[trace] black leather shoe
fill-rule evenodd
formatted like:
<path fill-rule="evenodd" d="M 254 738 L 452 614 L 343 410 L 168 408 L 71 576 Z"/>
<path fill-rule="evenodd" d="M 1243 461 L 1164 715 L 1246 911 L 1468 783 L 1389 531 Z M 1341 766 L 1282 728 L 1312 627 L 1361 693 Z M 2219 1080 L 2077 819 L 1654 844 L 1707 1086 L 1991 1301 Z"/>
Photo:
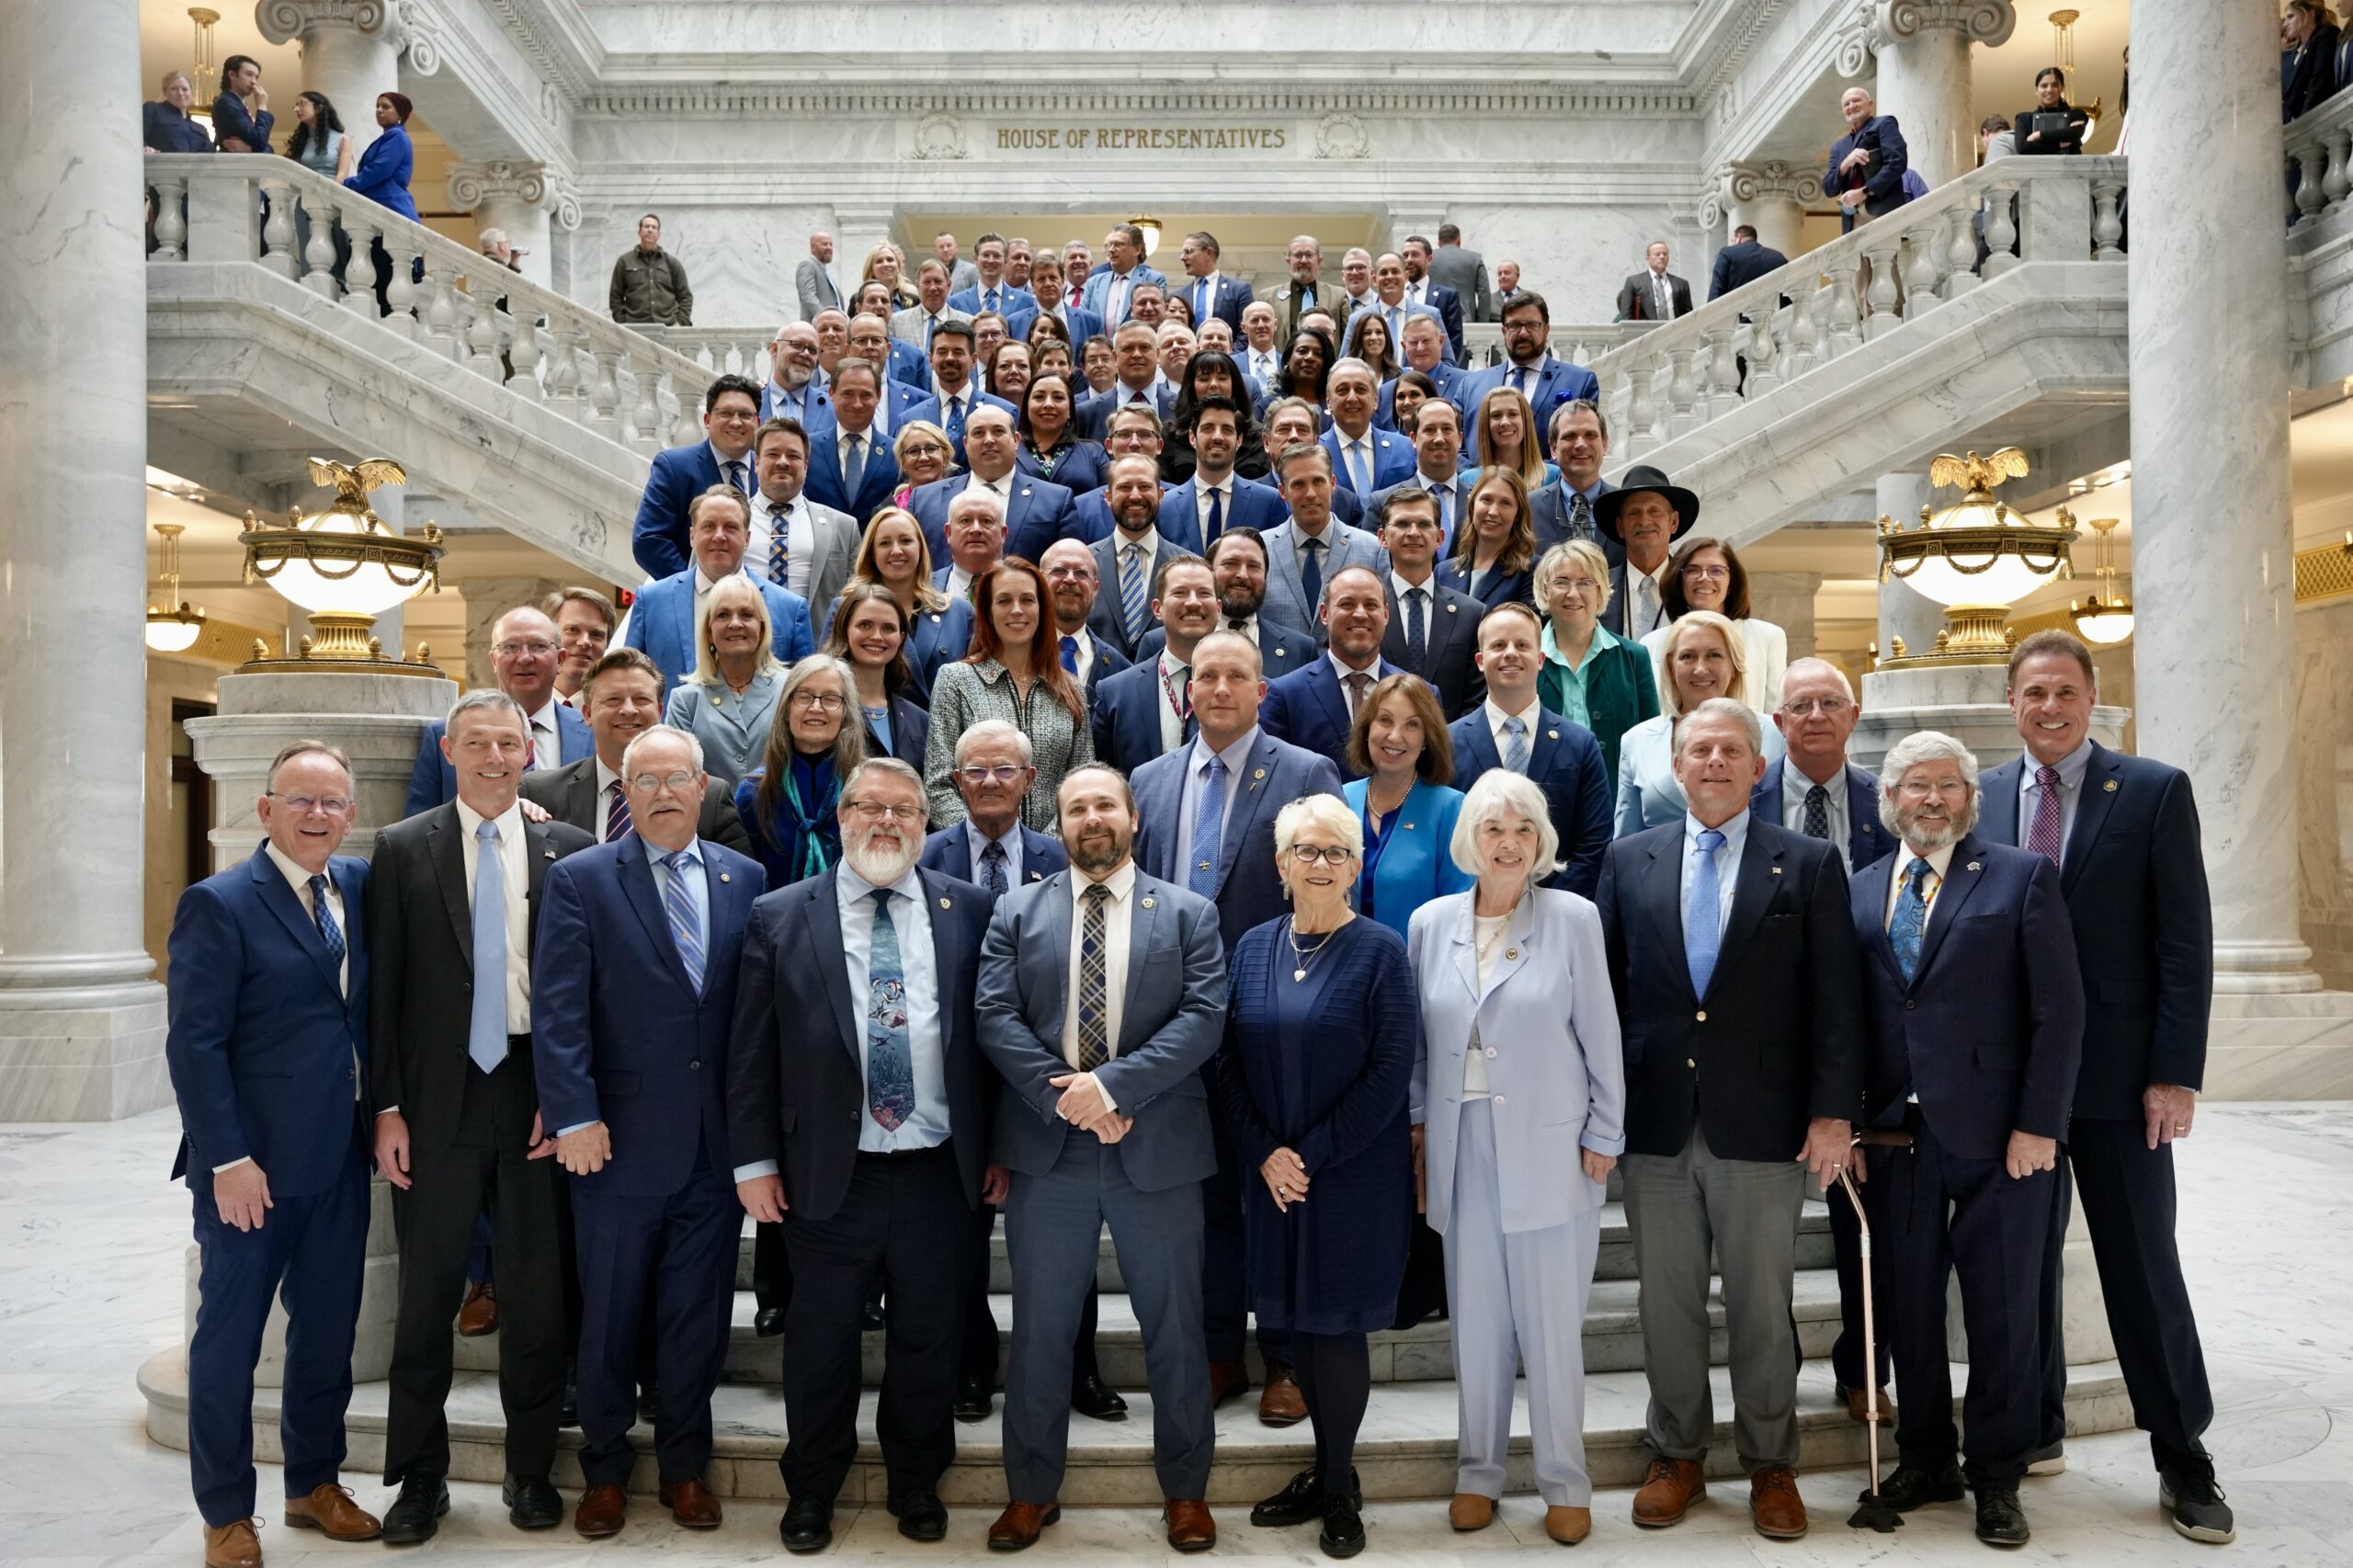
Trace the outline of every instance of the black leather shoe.
<path fill-rule="evenodd" d="M 646 1423 L 655 1422 L 658 1413 L 658 1382 L 649 1378 L 639 1388 L 637 1403 L 638 1418 Z"/>
<path fill-rule="evenodd" d="M 1072 1409 L 1081 1415 L 1103 1421 L 1124 1420 L 1128 1413 L 1128 1406 L 1122 1396 L 1109 1386 L 1098 1374 L 1074 1381 L 1071 1401 Z"/>
<path fill-rule="evenodd" d="M 949 1524 L 949 1512 L 936 1493 L 926 1489 L 910 1489 L 887 1499 L 887 1510 L 898 1519 L 898 1533 L 909 1540 L 925 1542 L 937 1541 L 944 1539 Z"/>
<path fill-rule="evenodd" d="M 1363 1550 L 1366 1538 L 1358 1504 L 1349 1497 L 1333 1496 L 1323 1510 L 1323 1527 L 1319 1534 L 1318 1545 L 1326 1555 L 1337 1559 L 1352 1558 Z"/>
<path fill-rule="evenodd" d="M 1311 1467 L 1297 1473 L 1282 1491 L 1259 1502 L 1252 1510 L 1250 1523 L 1260 1528 L 1282 1528 L 1310 1522 L 1324 1517 L 1329 1498 L 1319 1469 Z M 1350 1471 L 1350 1490 L 1346 1499 L 1360 1508 L 1362 1500 L 1357 1471 Z"/>
<path fill-rule="evenodd" d="M 2030 1532 L 2016 1490 L 1986 1488 L 1977 1492 L 1975 1532 L 1977 1539 L 1989 1545 L 2006 1548 L 2021 1547 L 2028 1543 Z"/>
<path fill-rule="evenodd" d="M 510 1523 L 518 1529 L 533 1530 L 552 1528 L 563 1520 L 563 1506 L 560 1495 L 547 1476 L 510 1476 L 504 1482 L 503 1497 L 509 1509 Z"/>
<path fill-rule="evenodd" d="M 2234 1518 L 2209 1467 L 2193 1470 L 2184 1467 L 2167 1467 L 2160 1471 L 2159 1502 L 2174 1528 L 2186 1538 L 2204 1543 L 2227 1544 L 2235 1540 Z"/>
<path fill-rule="evenodd" d="M 783 1309 L 776 1307 L 759 1308 L 756 1314 L 754 1325 L 756 1338 L 768 1338 L 779 1335 L 784 1332 L 785 1315 Z"/>
<path fill-rule="evenodd" d="M 560 1428 L 575 1428 L 579 1426 L 578 1408 L 578 1389 L 576 1380 L 568 1374 L 563 1388 L 560 1405 L 559 1419 Z"/>
<path fill-rule="evenodd" d="M 882 1332 L 886 1326 L 886 1318 L 883 1305 L 878 1301 L 871 1301 L 861 1304 L 859 1322 L 861 1332 Z"/>
<path fill-rule="evenodd" d="M 960 1422 L 973 1423 L 986 1419 L 993 1410 L 993 1392 L 988 1380 L 981 1376 L 960 1377 L 951 1412 Z"/>
<path fill-rule="evenodd" d="M 832 1502 L 811 1494 L 791 1498 L 780 1522 L 779 1532 L 781 1542 L 788 1551 L 796 1553 L 810 1553 L 824 1550 L 832 1540 L 830 1523 L 833 1508 Z"/>
<path fill-rule="evenodd" d="M 381 1540 L 391 1546 L 418 1544 L 433 1539 L 438 1530 L 438 1519 L 449 1511 L 450 1502 L 447 1484 L 442 1477 L 412 1473 L 404 1479 L 399 1495 L 382 1517 Z"/>
<path fill-rule="evenodd" d="M 1957 1465 L 1949 1464 L 1934 1471 L 1902 1463 L 1880 1483 L 1879 1497 L 1897 1512 L 1908 1512 L 1928 1504 L 1960 1501 L 1965 1494 L 1964 1483 Z M 1870 1497 L 1869 1489 L 1859 1494 L 1859 1500 Z"/>

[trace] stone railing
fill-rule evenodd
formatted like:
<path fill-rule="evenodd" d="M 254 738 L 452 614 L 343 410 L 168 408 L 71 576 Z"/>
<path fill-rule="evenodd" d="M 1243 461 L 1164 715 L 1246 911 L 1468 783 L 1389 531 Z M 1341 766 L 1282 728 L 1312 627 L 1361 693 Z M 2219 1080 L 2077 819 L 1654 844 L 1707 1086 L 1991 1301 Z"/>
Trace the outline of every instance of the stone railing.
<path fill-rule="evenodd" d="M 2121 262 L 2120 205 L 2127 182 L 2123 157 L 2005 158 L 1949 184 L 1674 322 L 1652 326 L 1591 361 L 1613 421 L 1613 464 L 1620 466 L 1893 331 L 1988 279 L 2029 261 Z M 1977 217 L 1983 205 L 1988 256 L 1979 265 Z"/>
<path fill-rule="evenodd" d="M 2353 91 L 2341 91 L 2284 128 L 2286 153 L 2298 170 L 2293 200 L 2300 226 L 2343 203 L 2353 187 Z"/>
<path fill-rule="evenodd" d="M 144 167 L 153 202 L 151 266 L 255 263 L 348 309 L 352 316 L 434 348 L 488 380 L 647 457 L 669 445 L 700 441 L 699 400 L 714 372 L 703 363 L 520 275 L 284 157 L 148 155 Z M 371 245 L 380 241 L 392 261 L 384 311 L 375 293 Z M 336 278 L 339 254 L 347 283 Z"/>

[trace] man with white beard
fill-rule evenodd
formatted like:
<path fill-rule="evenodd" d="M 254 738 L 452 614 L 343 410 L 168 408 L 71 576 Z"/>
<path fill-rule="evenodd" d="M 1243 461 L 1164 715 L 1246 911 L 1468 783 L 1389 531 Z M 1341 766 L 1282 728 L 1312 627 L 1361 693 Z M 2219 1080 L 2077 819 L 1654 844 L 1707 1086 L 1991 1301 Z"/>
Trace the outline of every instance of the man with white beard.
<path fill-rule="evenodd" d="M 982 888 L 918 867 L 927 814 L 922 778 L 904 763 L 885 757 L 861 764 L 842 786 L 838 812 L 844 856 L 833 873 L 808 878 L 756 902 L 747 934 L 729 1066 L 730 1134 L 738 1195 L 755 1220 L 783 1223 L 794 1289 L 786 1321 L 783 1383 L 790 1438 L 779 1463 L 790 1499 L 779 1529 L 788 1551 L 813 1553 L 830 1543 L 833 1504 L 857 1455 L 860 1312 L 878 1267 L 890 1302 L 891 1332 L 877 1423 L 888 1481 L 887 1503 L 903 1537 L 940 1540 L 949 1526 L 938 1483 L 955 1453 L 954 1401 L 969 1272 L 980 1263 L 973 1213 L 1006 1196 L 1006 1171 L 985 1162 L 994 1078 L 978 1051 L 973 1011 L 980 953 L 993 900 Z M 840 963 L 810 963 L 810 953 L 841 953 Z"/>

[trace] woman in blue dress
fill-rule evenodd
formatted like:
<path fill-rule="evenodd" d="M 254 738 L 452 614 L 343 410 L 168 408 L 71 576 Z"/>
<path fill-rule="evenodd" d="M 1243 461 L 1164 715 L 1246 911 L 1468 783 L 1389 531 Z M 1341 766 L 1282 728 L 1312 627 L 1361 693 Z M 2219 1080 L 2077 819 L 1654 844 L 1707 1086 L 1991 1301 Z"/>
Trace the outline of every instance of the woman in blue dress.
<path fill-rule="evenodd" d="M 1364 844 L 1356 909 L 1404 937 L 1415 911 L 1430 899 L 1468 889 L 1472 879 L 1452 861 L 1449 847 L 1463 795 L 1450 786 L 1454 765 L 1447 723 L 1428 684 L 1418 676 L 1401 674 L 1379 681 L 1367 694 L 1348 743 L 1349 767 L 1365 775 L 1343 786 L 1345 799 L 1358 816 Z"/>
<path fill-rule="evenodd" d="M 1233 951 L 1226 1034 L 1214 1081 L 1238 1153 L 1257 1179 L 1245 1179 L 1245 1268 L 1259 1324 L 1290 1330 L 1296 1372 L 1315 1433 L 1315 1462 L 1253 1510 L 1252 1523 L 1273 1528 L 1321 1520 L 1320 1547 L 1332 1557 L 1353 1556 L 1365 1542 L 1353 1447 L 1370 1398 L 1369 1333 L 1391 1326 L 1405 1257 L 1414 1185 L 1407 1106 L 1413 1063 L 1420 1047 L 1419 1011 L 1404 940 L 1381 923 L 1358 917 L 1349 906 L 1363 851 L 1358 815 L 1332 796 L 1310 796 L 1285 806 L 1275 822 L 1276 857 L 1294 913 L 1245 933 Z"/>

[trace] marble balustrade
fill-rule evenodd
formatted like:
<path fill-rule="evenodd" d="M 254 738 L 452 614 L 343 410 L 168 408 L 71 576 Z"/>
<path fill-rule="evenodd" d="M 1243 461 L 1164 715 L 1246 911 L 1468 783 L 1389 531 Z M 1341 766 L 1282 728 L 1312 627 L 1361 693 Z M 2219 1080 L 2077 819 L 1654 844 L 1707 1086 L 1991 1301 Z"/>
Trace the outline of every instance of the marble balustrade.
<path fill-rule="evenodd" d="M 2353 91 L 2341 91 L 2284 128 L 2286 153 L 2296 172 L 2293 202 L 2299 227 L 2343 203 L 2353 189 Z"/>

